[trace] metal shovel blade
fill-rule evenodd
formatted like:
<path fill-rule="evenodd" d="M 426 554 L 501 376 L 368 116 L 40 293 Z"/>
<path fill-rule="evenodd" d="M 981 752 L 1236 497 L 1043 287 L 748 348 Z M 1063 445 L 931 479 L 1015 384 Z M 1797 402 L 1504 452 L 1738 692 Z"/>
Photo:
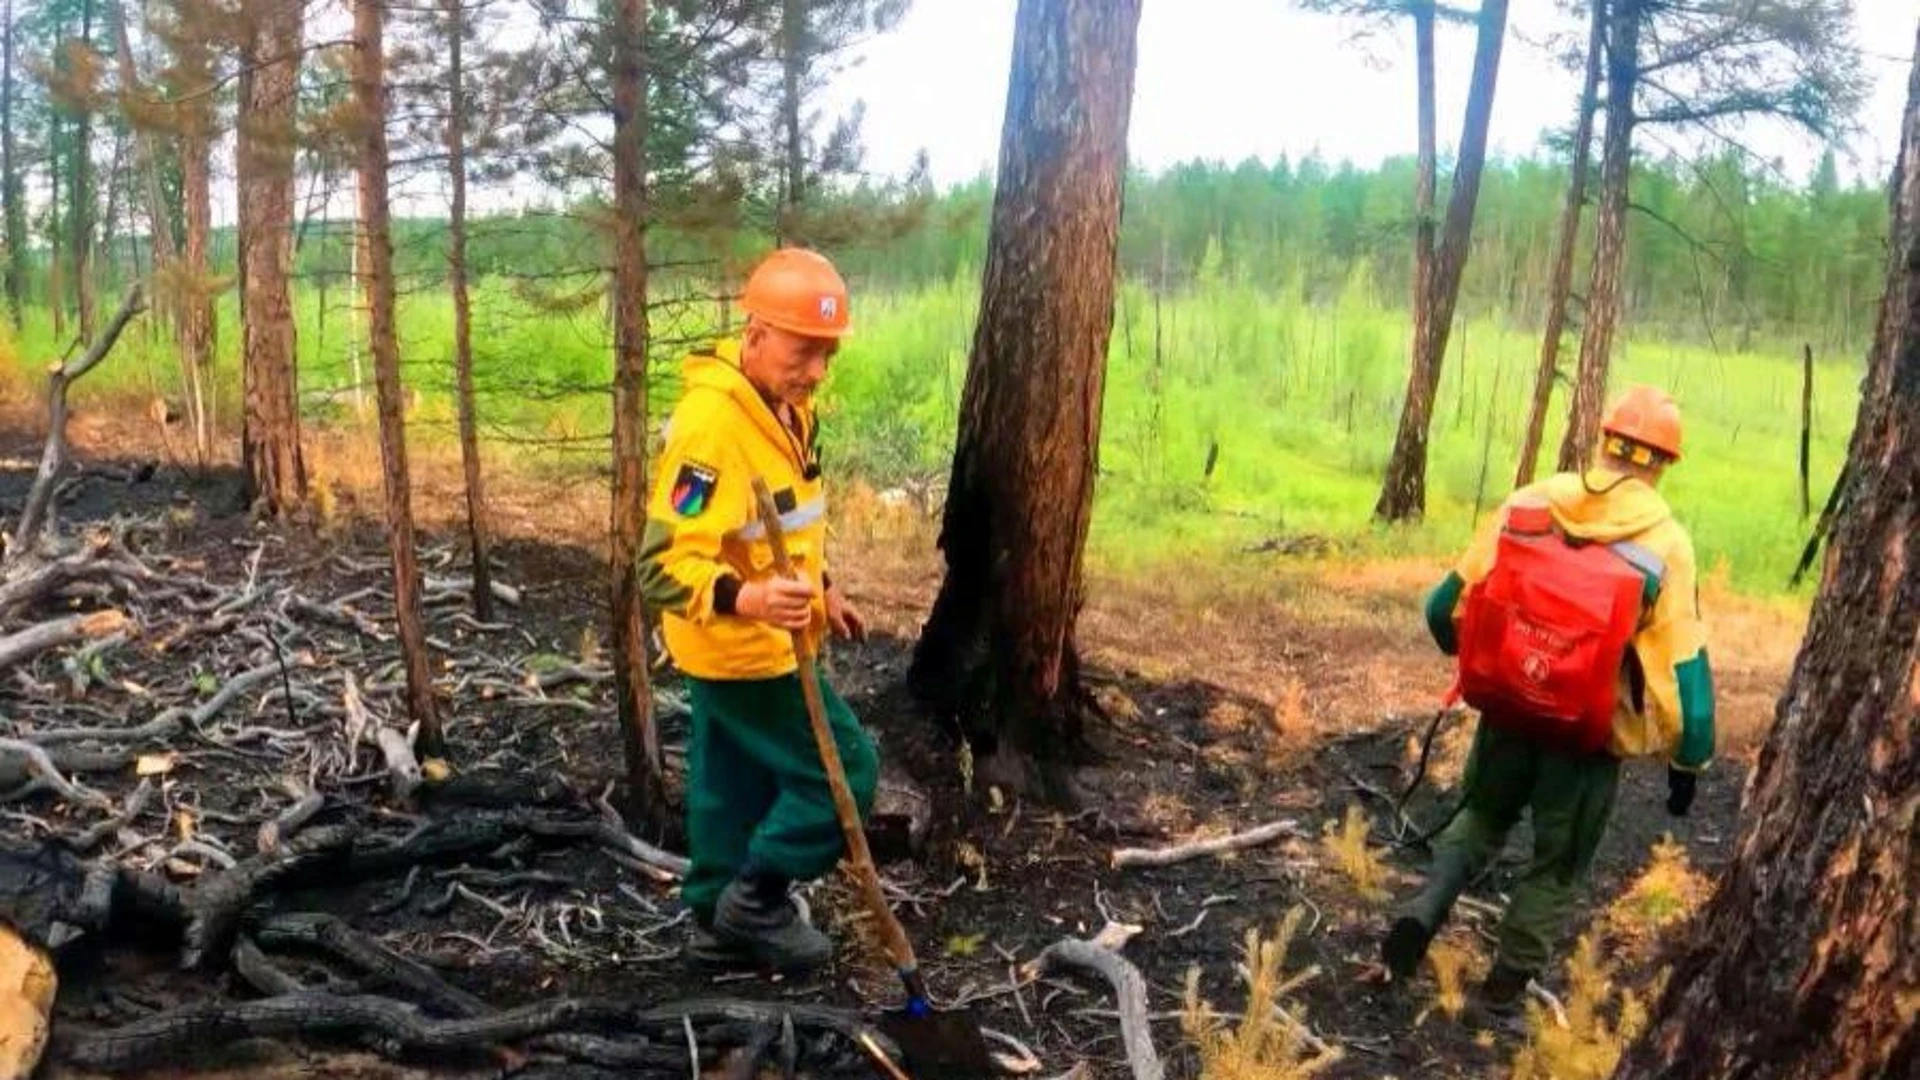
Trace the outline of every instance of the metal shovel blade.
<path fill-rule="evenodd" d="M 997 1076 L 999 1071 L 990 1055 L 976 1017 L 969 1010 L 929 1011 L 915 1016 L 907 1010 L 889 1010 L 881 1016 L 878 1027 L 900 1047 L 907 1066 L 916 1076 L 932 1080 L 964 1080 Z"/>

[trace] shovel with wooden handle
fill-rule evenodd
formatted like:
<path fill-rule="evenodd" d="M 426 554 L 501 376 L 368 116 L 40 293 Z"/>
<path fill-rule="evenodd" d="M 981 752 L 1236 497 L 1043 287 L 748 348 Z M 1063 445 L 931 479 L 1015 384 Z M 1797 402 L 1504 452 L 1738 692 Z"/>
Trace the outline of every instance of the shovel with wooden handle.
<path fill-rule="evenodd" d="M 905 989 L 908 999 L 903 1009 L 885 1011 L 879 1026 L 901 1047 L 908 1065 L 932 1077 L 986 1077 L 997 1073 L 976 1018 L 966 1010 L 933 1010 L 910 939 L 887 903 L 837 747 L 825 713 L 811 642 L 807 632 L 795 631 L 793 639 L 806 709 L 848 849 L 848 858 L 863 901 L 877 922 L 886 951 Z M 761 520 L 773 552 L 777 572 L 784 577 L 794 577 L 777 508 L 765 481 L 755 476 L 752 483 Z"/>

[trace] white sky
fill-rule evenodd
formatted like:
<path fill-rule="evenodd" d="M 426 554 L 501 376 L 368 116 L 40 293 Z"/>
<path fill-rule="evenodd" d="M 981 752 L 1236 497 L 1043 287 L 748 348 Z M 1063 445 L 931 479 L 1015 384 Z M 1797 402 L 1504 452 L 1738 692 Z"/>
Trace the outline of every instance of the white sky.
<path fill-rule="evenodd" d="M 1283 152 L 1296 158 L 1317 149 L 1324 159 L 1366 165 L 1415 148 L 1411 34 L 1400 27 L 1357 44 L 1350 40 L 1357 23 L 1298 11 L 1293 0 L 1145 0 L 1139 32 L 1139 59 L 1129 142 L 1133 161 L 1152 169 L 1195 157 L 1236 162 L 1250 155 L 1270 161 Z M 918 0 L 896 31 L 870 41 L 830 91 L 830 110 L 864 99 L 867 168 L 877 174 L 904 174 L 919 147 L 928 149 L 935 181 L 943 185 L 993 171 L 1003 115 L 1016 0 Z M 1584 34 L 1584 27 L 1564 17 L 1556 0 L 1513 0 L 1494 108 L 1490 151 L 1503 156 L 1533 152 L 1544 129 L 1570 123 L 1580 75 L 1560 68 L 1541 46 L 1554 33 Z M 1865 173 L 1878 182 L 1892 166 L 1920 0 L 1855 0 L 1858 43 L 1864 48 L 1874 90 L 1859 119 L 1863 131 L 1841 150 L 1842 177 Z M 1443 154 L 1457 141 L 1473 50 L 1472 28 L 1442 29 L 1437 46 L 1439 136 Z M 1759 152 L 1779 157 L 1790 175 L 1804 178 L 1821 151 L 1806 138 L 1756 128 L 1742 137 Z"/>

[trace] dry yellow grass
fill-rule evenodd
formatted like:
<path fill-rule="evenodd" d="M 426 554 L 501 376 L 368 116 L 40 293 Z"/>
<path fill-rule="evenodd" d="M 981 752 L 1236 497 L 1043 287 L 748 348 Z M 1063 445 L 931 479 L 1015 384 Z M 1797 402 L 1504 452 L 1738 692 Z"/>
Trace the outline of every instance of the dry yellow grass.
<path fill-rule="evenodd" d="M 1565 1000 L 1566 1026 L 1540 1002 L 1528 1001 L 1529 1041 L 1517 1051 L 1513 1064 L 1512 1080 L 1604 1080 L 1612 1075 L 1623 1052 L 1647 1023 L 1645 1004 L 1630 991 L 1615 992 L 1612 967 L 1601 959 L 1593 935 L 1583 935 L 1568 965 L 1568 990 Z"/>
<path fill-rule="evenodd" d="M 1711 882 L 1692 867 L 1685 848 L 1669 836 L 1654 845 L 1647 865 L 1633 883 L 1611 903 L 1605 917 L 1606 930 L 1630 946 L 1644 945 L 1664 929 L 1691 916 L 1711 893 Z"/>
<path fill-rule="evenodd" d="M 1467 1002 L 1467 988 L 1470 972 L 1477 962 L 1472 950 L 1443 938 L 1432 941 L 1427 954 L 1427 960 L 1433 972 L 1436 986 L 1436 1005 L 1450 1018 L 1458 1018 L 1464 1010 Z"/>
<path fill-rule="evenodd" d="M 1388 870 L 1379 850 L 1369 846 L 1370 818 L 1359 805 L 1349 805 L 1343 822 L 1337 827 L 1329 821 L 1324 828 L 1322 849 L 1331 863 L 1350 883 L 1356 892 L 1365 900 L 1376 903 L 1383 902 L 1389 896 L 1384 886 Z"/>
<path fill-rule="evenodd" d="M 1182 1028 L 1200 1057 L 1200 1080 L 1305 1080 L 1342 1059 L 1340 1049 L 1316 1044 L 1305 1027 L 1305 1016 L 1296 1009 L 1290 1012 L 1282 1002 L 1301 985 L 1319 974 L 1315 967 L 1289 977 L 1284 972 L 1286 953 L 1304 913 L 1297 907 L 1288 912 L 1272 938 L 1263 938 L 1257 928 L 1246 931 L 1244 964 L 1248 985 L 1244 1008 L 1231 1026 L 1199 995 L 1199 968 L 1190 968 L 1186 978 Z"/>

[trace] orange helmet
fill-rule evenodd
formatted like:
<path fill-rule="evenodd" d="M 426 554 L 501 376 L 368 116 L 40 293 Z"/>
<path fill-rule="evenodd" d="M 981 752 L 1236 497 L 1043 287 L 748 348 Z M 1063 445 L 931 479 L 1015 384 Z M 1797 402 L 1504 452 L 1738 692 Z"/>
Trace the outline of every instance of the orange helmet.
<path fill-rule="evenodd" d="M 782 248 L 771 253 L 756 266 L 746 284 L 742 307 L 747 314 L 770 325 L 805 337 L 840 338 L 850 330 L 848 292 L 844 281 L 828 259 L 814 251 L 801 248 Z"/>
<path fill-rule="evenodd" d="M 1655 387 L 1637 384 L 1627 389 L 1613 403 L 1602 423 L 1604 432 L 1654 450 L 1676 461 L 1681 458 L 1682 428 L 1679 407 L 1667 393 Z"/>

